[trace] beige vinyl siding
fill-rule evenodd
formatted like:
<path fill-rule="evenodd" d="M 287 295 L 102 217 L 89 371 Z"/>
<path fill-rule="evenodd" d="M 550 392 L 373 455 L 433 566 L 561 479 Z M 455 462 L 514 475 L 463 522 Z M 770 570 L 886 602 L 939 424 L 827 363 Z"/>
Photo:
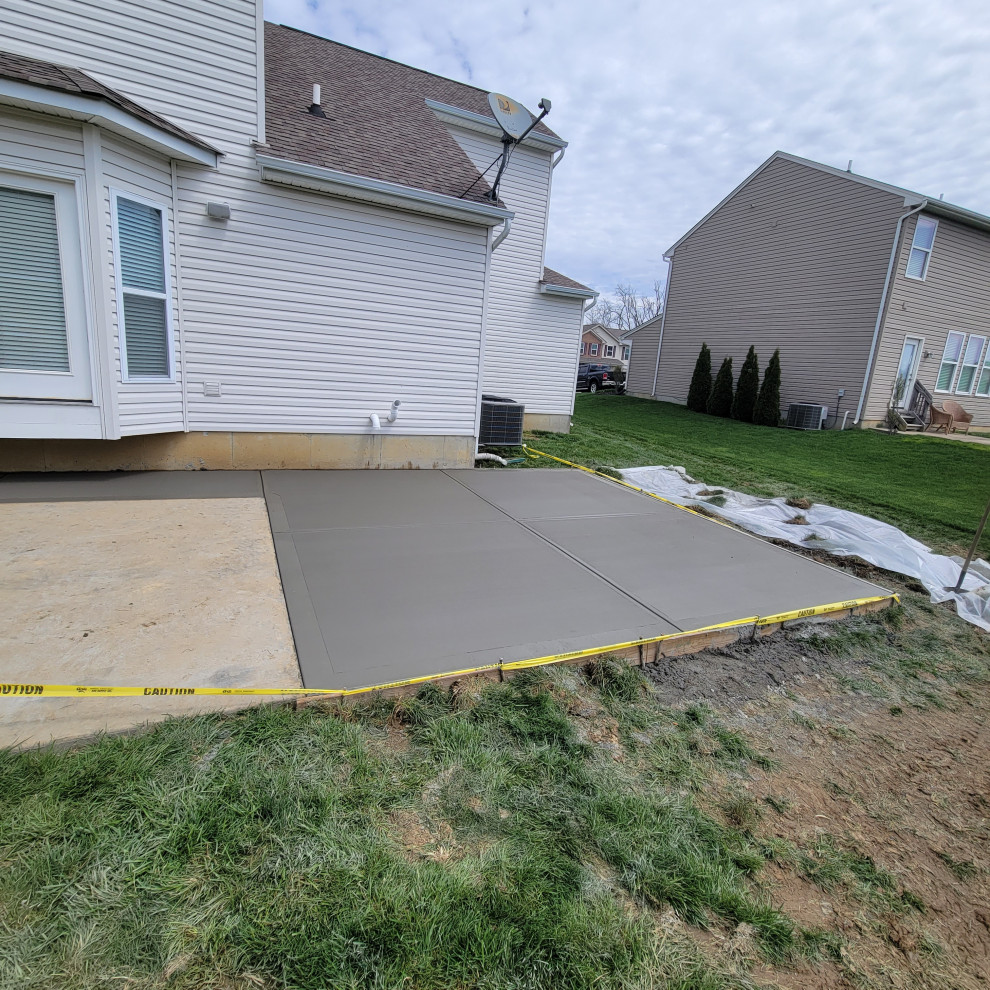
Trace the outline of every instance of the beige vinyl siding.
<path fill-rule="evenodd" d="M 863 383 L 897 218 L 903 211 L 904 198 L 782 159 L 775 159 L 675 248 L 661 353 L 656 397 L 684 404 L 701 343 L 706 342 L 712 351 L 713 375 L 726 355 L 732 357 L 736 377 L 750 345 L 757 347 L 762 372 L 776 347 L 781 351 L 783 410 L 792 402 L 822 403 L 835 413 L 839 389 L 846 390 L 840 409 L 855 411 Z"/>
<path fill-rule="evenodd" d="M 937 216 L 938 225 L 926 277 L 923 281 L 906 277 L 905 272 L 917 220 L 913 216 L 905 224 L 864 416 L 865 420 L 877 420 L 883 417 L 896 376 L 905 336 L 923 337 L 924 351 L 931 356 L 920 361 L 918 377 L 939 402 L 952 398 L 974 415 L 974 425 L 990 425 L 990 397 L 934 391 L 947 335 L 952 331 L 990 337 L 990 234 Z"/>
<path fill-rule="evenodd" d="M 103 216 L 105 227 L 102 238 L 107 257 L 106 270 L 109 274 L 112 330 L 114 345 L 114 379 L 117 392 L 120 428 L 123 435 L 183 430 L 181 373 L 182 359 L 178 330 L 179 324 L 176 260 L 170 165 L 168 161 L 123 139 L 104 133 L 101 138 L 104 187 Z M 113 237 L 110 198 L 112 189 L 126 198 L 128 193 L 161 206 L 167 225 L 169 289 L 175 362 L 175 381 L 158 383 L 123 383 L 120 343 L 120 306 L 114 274 Z"/>
<path fill-rule="evenodd" d="M 485 393 L 500 394 L 525 404 L 527 412 L 568 416 L 573 410 L 576 370 L 582 329 L 583 300 L 540 294 L 551 176 L 551 153 L 523 145 L 515 149 L 499 187 L 500 198 L 515 215 L 509 235 L 492 255 L 486 331 L 483 379 Z M 502 151 L 501 141 L 492 136 L 458 127 L 448 128 L 477 168 L 483 172 Z M 487 174 L 490 181 L 494 176 L 494 169 Z"/>
<path fill-rule="evenodd" d="M 662 315 L 648 322 L 630 336 L 631 350 L 627 371 L 626 386 L 627 394 L 645 397 L 652 397 L 658 342 L 659 344 L 662 322 Z"/>

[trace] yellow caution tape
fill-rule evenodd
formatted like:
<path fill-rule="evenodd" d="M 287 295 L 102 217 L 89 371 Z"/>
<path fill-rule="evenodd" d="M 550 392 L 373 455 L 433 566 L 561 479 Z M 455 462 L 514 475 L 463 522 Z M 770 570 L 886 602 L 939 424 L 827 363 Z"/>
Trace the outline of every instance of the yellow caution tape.
<path fill-rule="evenodd" d="M 322 689 L 301 687 L 281 688 L 221 688 L 199 687 L 60 685 L 50 684 L 0 684 L 0 698 L 40 697 L 63 698 L 94 697 L 258 696 L 333 696 L 339 698 L 350 697 L 373 692 L 413 686 L 432 681 L 487 672 L 520 670 L 636 648 L 742 626 L 758 627 L 837 612 L 884 601 L 900 602 L 896 593 L 855 599 L 789 611 L 767 616 L 752 616 L 711 625 L 696 629 L 523 660 L 491 664 L 349 689 Z"/>

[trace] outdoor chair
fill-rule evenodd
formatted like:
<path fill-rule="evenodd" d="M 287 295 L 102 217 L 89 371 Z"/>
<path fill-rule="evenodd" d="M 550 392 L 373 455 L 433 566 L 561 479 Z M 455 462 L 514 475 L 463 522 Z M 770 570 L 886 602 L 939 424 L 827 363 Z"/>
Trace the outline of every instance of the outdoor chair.
<path fill-rule="evenodd" d="M 973 414 L 966 412 L 962 406 L 953 400 L 945 400 L 942 405 L 944 411 L 948 413 L 951 417 L 950 429 L 954 431 L 960 429 L 964 424 L 966 433 L 969 433 L 969 428 L 973 418 Z"/>
<path fill-rule="evenodd" d="M 930 420 L 926 430 L 931 430 L 936 433 L 940 429 L 944 429 L 947 436 L 953 426 L 953 416 L 947 411 L 934 405 L 930 407 Z"/>

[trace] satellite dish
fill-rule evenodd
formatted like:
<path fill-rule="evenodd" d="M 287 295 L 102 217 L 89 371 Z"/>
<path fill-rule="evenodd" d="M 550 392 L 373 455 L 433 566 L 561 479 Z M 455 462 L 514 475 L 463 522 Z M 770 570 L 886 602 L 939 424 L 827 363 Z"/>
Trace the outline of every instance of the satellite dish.
<path fill-rule="evenodd" d="M 517 141 L 532 127 L 534 119 L 532 115 L 524 106 L 504 95 L 496 93 L 488 93 L 488 101 L 493 114 L 507 136 Z"/>

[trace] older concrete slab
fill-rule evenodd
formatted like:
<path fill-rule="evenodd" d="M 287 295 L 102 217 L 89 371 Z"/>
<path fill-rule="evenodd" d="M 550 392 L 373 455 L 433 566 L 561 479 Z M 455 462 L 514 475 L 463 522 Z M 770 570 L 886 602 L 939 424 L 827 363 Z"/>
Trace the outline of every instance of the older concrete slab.
<path fill-rule="evenodd" d="M 4 591 L 0 599 L 0 670 L 3 682 L 186 687 L 297 687 L 301 684 L 263 501 L 259 498 L 20 502 L 0 506 L 0 546 Z M 172 715 L 246 706 L 250 697 L 172 697 L 162 698 L 3 698 L 0 704 L 0 746 L 29 745 L 123 729 Z"/>
<path fill-rule="evenodd" d="M 227 471 L 173 471 L 46 473 L 14 473 L 0 476 L 0 502 L 50 502 L 94 500 L 260 498 L 263 494 L 260 474 L 255 471 Z"/>

